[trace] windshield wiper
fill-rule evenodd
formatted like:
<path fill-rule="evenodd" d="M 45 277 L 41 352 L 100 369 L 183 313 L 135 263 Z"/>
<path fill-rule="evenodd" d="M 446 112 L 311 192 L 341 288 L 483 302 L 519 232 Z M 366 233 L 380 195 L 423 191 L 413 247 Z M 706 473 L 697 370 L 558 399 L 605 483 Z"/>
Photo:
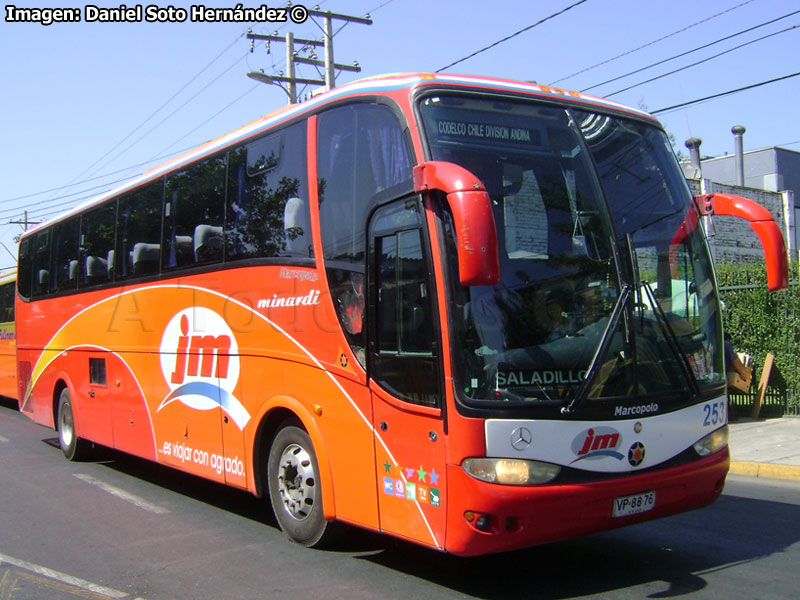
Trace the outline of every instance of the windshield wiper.
<path fill-rule="evenodd" d="M 676 335 L 668 319 L 649 282 L 641 279 L 638 262 L 638 258 L 634 249 L 630 233 L 625 238 L 633 271 L 633 277 L 635 289 L 636 304 L 641 316 L 641 330 L 644 334 L 644 306 L 642 289 L 644 289 L 662 332 L 667 340 L 671 350 L 678 360 L 679 365 L 692 393 L 696 395 L 700 392 L 699 385 L 686 356 L 681 349 Z M 634 362 L 634 380 L 639 382 L 638 363 L 638 356 L 635 336 L 633 336 L 632 342 Z"/>
<path fill-rule="evenodd" d="M 562 414 L 573 414 L 588 396 L 589 391 L 600 370 L 602 362 L 606 355 L 613 338 L 613 333 L 626 310 L 631 290 L 631 285 L 626 283 L 622 288 L 605 329 L 600 343 L 594 355 L 587 371 L 585 377 L 577 389 L 571 401 L 561 409 Z"/>
<path fill-rule="evenodd" d="M 642 281 L 641 286 L 646 292 L 654 313 L 664 335 L 667 339 L 670 347 L 672 351 L 678 359 L 679 364 L 689 386 L 694 395 L 700 394 L 700 386 L 692 370 L 692 368 L 685 354 L 681 349 L 676 335 L 665 314 L 661 305 L 648 281 Z"/>

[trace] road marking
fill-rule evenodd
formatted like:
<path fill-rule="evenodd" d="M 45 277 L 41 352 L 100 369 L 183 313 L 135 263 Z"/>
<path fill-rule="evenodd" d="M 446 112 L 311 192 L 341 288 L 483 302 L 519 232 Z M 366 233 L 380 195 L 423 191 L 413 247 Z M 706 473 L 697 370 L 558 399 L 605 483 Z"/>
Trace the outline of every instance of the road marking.
<path fill-rule="evenodd" d="M 75 477 L 85 482 L 95 486 L 103 490 L 144 510 L 157 514 L 164 514 L 169 513 L 169 510 L 149 502 L 138 496 L 129 493 L 121 489 L 104 482 L 86 474 L 74 474 Z"/>
<path fill-rule="evenodd" d="M 129 597 L 127 593 L 97 584 L 33 563 L 19 559 L 0 553 L 0 564 L 5 563 L 12 565 L 16 567 L 81 589 L 112 598 L 119 599 Z"/>

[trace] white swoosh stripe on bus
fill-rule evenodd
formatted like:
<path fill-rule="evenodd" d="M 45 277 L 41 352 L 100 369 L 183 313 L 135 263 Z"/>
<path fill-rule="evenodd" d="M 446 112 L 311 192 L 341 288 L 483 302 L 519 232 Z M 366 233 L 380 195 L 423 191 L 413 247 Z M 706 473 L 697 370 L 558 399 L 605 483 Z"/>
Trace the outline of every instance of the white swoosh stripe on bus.
<path fill-rule="evenodd" d="M 326 374 L 347 400 L 384 449 L 395 466 L 399 465 L 392 453 L 380 435 L 332 373 L 328 371 L 316 357 L 299 342 L 279 326 L 266 317 L 242 302 L 216 291 L 196 286 L 159 284 L 157 285 L 127 290 L 86 307 L 77 313 L 64 324 L 54 335 L 48 343 L 48 346 L 70 322 L 85 312 L 105 302 L 117 300 L 122 296 L 132 294 L 151 289 L 173 289 L 177 288 L 198 290 L 223 298 L 228 302 L 233 302 L 264 321 L 273 327 L 298 347 L 320 370 Z M 437 539 L 427 518 L 418 501 L 415 498 L 414 502 L 436 547 L 441 549 L 441 545 Z M 28 400 L 35 381 L 33 377 L 29 383 L 24 403 Z M 401 477 L 406 480 L 401 469 Z M 53 357 L 47 364 L 52 363 Z M 34 373 L 38 367 L 38 361 Z M 151 431 L 153 429 L 151 419 Z"/>

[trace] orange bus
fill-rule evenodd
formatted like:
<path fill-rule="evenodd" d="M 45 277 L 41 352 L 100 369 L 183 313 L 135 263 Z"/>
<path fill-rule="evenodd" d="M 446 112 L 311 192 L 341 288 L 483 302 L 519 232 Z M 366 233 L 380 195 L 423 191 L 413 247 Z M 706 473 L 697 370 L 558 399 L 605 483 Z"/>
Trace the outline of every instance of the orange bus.
<path fill-rule="evenodd" d="M 16 269 L 11 269 L 0 274 L 0 396 L 13 399 L 18 397 L 16 373 L 16 341 L 14 315 L 15 309 Z"/>
<path fill-rule="evenodd" d="M 473 555 L 514 549 L 652 519 L 709 504 L 721 494 L 728 468 L 726 395 L 720 305 L 700 215 L 734 213 L 750 220 L 764 242 L 772 288 L 786 287 L 786 257 L 779 228 L 745 199 L 691 196 L 663 130 L 651 116 L 609 101 L 528 83 L 452 75 L 404 74 L 362 80 L 277 111 L 140 176 L 129 184 L 25 233 L 19 247 L 18 351 L 21 411 L 39 423 L 56 428 L 65 457 L 76 460 L 98 443 L 269 498 L 279 524 L 292 540 L 311 547 L 326 542 L 336 520 L 457 554 Z"/>

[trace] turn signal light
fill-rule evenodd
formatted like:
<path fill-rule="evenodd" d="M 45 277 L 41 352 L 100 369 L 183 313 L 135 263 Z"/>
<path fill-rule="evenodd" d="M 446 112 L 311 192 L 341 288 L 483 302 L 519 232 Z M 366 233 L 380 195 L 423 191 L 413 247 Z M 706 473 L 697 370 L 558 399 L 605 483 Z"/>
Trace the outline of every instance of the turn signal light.
<path fill-rule="evenodd" d="M 477 513 L 467 510 L 464 514 L 465 520 L 481 532 L 489 532 L 492 528 L 492 516 L 487 513 Z"/>

